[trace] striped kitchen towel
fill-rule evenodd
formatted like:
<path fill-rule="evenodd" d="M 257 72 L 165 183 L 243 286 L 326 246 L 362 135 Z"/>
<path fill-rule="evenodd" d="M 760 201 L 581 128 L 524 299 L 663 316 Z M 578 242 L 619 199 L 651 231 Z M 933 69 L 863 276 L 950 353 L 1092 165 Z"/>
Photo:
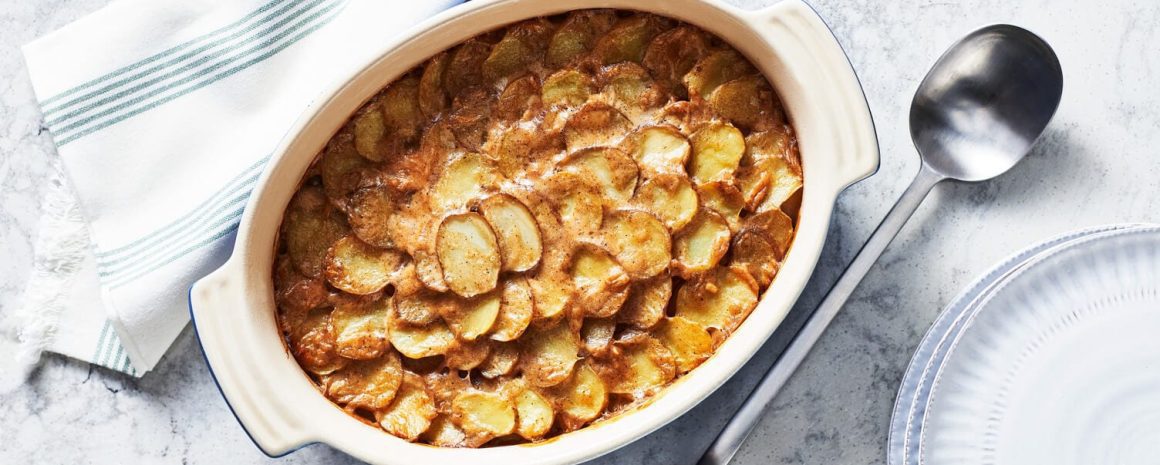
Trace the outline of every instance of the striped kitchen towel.
<path fill-rule="evenodd" d="M 153 368 L 188 321 L 187 294 L 190 284 L 226 260 L 248 195 L 274 148 L 289 127 L 322 88 L 375 58 L 371 54 L 404 30 L 459 0 L 117 0 L 103 9 L 25 46 L 23 50 L 34 90 L 43 112 L 43 123 L 57 144 L 64 176 L 50 180 L 35 262 L 21 314 L 24 351 L 18 356 L 27 365 L 36 361 L 42 348 L 138 376 Z"/>

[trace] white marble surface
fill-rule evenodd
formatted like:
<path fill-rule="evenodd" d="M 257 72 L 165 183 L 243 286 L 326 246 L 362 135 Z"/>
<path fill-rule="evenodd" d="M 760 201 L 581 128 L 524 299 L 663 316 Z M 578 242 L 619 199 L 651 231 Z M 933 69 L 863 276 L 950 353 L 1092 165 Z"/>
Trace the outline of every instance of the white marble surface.
<path fill-rule="evenodd" d="M 1160 221 L 1160 85 L 1160 3 L 1123 0 L 1093 2 L 1086 0 L 966 0 L 817 0 L 813 3 L 834 29 L 861 78 L 878 126 L 883 166 L 874 177 L 850 189 L 839 201 L 827 250 L 799 307 L 812 308 L 918 168 L 906 127 L 908 101 L 929 64 L 955 39 L 982 25 L 1001 21 L 1022 25 L 1042 35 L 1057 50 L 1064 67 L 1066 82 L 1062 107 L 1044 139 L 1026 161 L 995 182 L 938 187 L 872 272 L 774 405 L 738 457 L 738 464 L 801 463 L 883 463 L 887 424 L 897 385 L 914 346 L 942 306 L 979 272 L 1016 249 L 1059 232 L 1107 222 Z M 156 371 L 139 380 L 51 355 L 26 385 L 0 396 L 0 463 L 351 463 L 355 461 L 325 446 L 312 446 L 277 461 L 264 457 L 250 442 L 229 413 L 211 381 L 195 341 L 187 329 Z M 13 330 L 5 318 L 18 303 L 31 260 L 43 180 L 55 151 L 40 125 L 18 46 L 102 6 L 109 0 L 0 1 L 0 352 L 11 349 Z M 599 461 L 603 463 L 691 464 L 772 360 L 759 354 L 748 367 L 705 403 L 657 433 Z M 768 4 L 773 0 L 736 0 L 747 7 Z"/>

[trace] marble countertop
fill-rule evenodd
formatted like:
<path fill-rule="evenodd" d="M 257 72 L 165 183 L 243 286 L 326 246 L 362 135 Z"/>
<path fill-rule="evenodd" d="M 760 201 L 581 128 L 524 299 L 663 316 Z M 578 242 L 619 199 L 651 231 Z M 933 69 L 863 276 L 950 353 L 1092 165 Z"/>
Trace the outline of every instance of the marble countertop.
<path fill-rule="evenodd" d="M 821 262 L 798 306 L 812 309 L 915 173 L 919 164 L 907 131 L 907 106 L 926 69 L 951 42 L 984 24 L 1006 22 L 1023 26 L 1043 36 L 1056 49 L 1066 73 L 1063 102 L 1049 130 L 1027 160 L 997 180 L 981 184 L 939 185 L 873 270 L 774 404 L 737 458 L 736 464 L 803 463 L 883 463 L 888 423 L 896 389 L 914 346 L 940 310 L 972 278 L 1006 255 L 1033 242 L 1061 232 L 1108 222 L 1160 221 L 1160 160 L 1155 151 L 1160 139 L 1160 4 L 1154 2 L 1063 0 L 942 0 L 815 0 L 811 2 L 834 29 L 862 80 L 878 128 L 882 154 L 881 171 L 841 195 Z M 266 458 L 252 445 L 229 412 L 213 384 L 191 332 L 187 329 L 155 371 L 139 380 L 50 354 L 26 384 L 0 397 L 0 463 L 351 463 L 355 460 L 325 446 L 311 446 L 278 460 Z M 48 135 L 43 133 L 18 46 L 103 6 L 109 0 L 0 0 L 0 231 L 0 352 L 11 353 L 15 331 L 4 315 L 18 304 L 31 262 L 44 181 L 55 153 Z M 772 361 L 767 349 L 707 401 L 656 433 L 602 459 L 596 463 L 692 464 Z M 743 6 L 756 7 L 774 0 L 734 0 Z M 785 342 L 781 333 L 770 341 L 771 348 Z"/>

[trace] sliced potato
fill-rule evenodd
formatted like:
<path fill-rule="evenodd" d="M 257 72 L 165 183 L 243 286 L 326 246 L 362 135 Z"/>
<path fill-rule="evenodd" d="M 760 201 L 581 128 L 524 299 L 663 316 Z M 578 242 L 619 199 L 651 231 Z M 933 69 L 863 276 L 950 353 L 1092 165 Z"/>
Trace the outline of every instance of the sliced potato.
<path fill-rule="evenodd" d="M 429 289 L 439 292 L 445 292 L 449 290 L 448 284 L 444 278 L 442 268 L 435 253 L 424 249 L 413 251 L 415 262 L 415 269 L 418 279 Z"/>
<path fill-rule="evenodd" d="M 561 67 L 578 58 L 593 48 L 597 38 L 609 30 L 617 19 L 615 12 L 608 10 L 583 10 L 571 13 L 549 41 L 545 60 L 546 64 L 555 67 Z"/>
<path fill-rule="evenodd" d="M 641 167 L 643 174 L 650 177 L 666 174 L 684 174 L 687 161 L 691 151 L 691 146 L 688 140 L 677 128 L 667 125 L 641 127 L 630 137 L 629 142 L 632 146 L 631 152 L 633 157 Z"/>
<path fill-rule="evenodd" d="M 341 218 L 332 211 L 321 189 L 309 186 L 303 188 L 293 197 L 285 214 L 281 228 L 281 233 L 289 255 L 298 270 L 307 277 L 316 278 L 322 276 L 326 260 L 326 256 L 332 244 L 347 234 L 346 227 Z"/>
<path fill-rule="evenodd" d="M 388 284 L 405 263 L 406 256 L 394 250 L 375 247 L 365 243 L 352 234 L 340 239 L 331 246 L 326 259 L 325 275 L 328 282 L 335 287 L 350 294 L 363 295 L 371 294 L 381 290 Z"/>
<path fill-rule="evenodd" d="M 593 54 L 601 64 L 607 65 L 624 62 L 641 62 L 651 41 L 661 33 L 671 27 L 670 21 L 655 15 L 645 14 L 637 14 L 619 21 L 606 33 L 600 36 L 594 47 Z"/>
<path fill-rule="evenodd" d="M 610 253 L 592 244 L 581 244 L 574 250 L 571 264 L 569 268 L 577 293 L 576 306 L 586 314 L 597 317 L 609 317 L 617 312 L 627 297 L 627 286 L 630 282 L 629 277 L 622 266 L 616 262 Z"/>
<path fill-rule="evenodd" d="M 551 404 L 540 394 L 532 389 L 524 389 L 514 396 L 514 402 L 517 414 L 516 433 L 528 440 L 536 440 L 546 435 L 551 428 L 555 414 Z"/>
<path fill-rule="evenodd" d="M 402 144 L 417 141 L 425 119 L 419 107 L 419 79 L 414 77 L 404 77 L 388 86 L 383 92 L 380 104 L 387 133 L 386 142 L 390 149 L 389 154 L 401 154 Z"/>
<path fill-rule="evenodd" d="M 514 370 L 519 359 L 519 348 L 512 344 L 494 344 L 490 353 L 483 363 L 478 367 L 481 375 L 488 379 L 492 379 L 511 374 Z"/>
<path fill-rule="evenodd" d="M 275 262 L 273 281 L 275 292 L 275 299 L 284 316 L 291 311 L 304 318 L 307 312 L 325 303 L 329 292 L 322 279 L 306 277 L 299 272 L 288 255 L 280 255 Z M 282 329 L 285 331 L 294 327 L 302 322 L 298 319 Z"/>
<path fill-rule="evenodd" d="M 444 355 L 444 362 L 447 367 L 452 369 L 465 371 L 474 369 L 484 363 L 490 355 L 492 349 L 490 343 L 484 340 L 478 340 L 476 341 L 455 341 Z"/>
<path fill-rule="evenodd" d="M 341 356 L 352 359 L 365 360 L 377 358 L 390 348 L 388 337 L 388 323 L 392 307 L 390 299 L 382 298 L 370 301 L 354 298 L 344 298 L 337 302 L 330 316 L 330 324 L 335 335 L 336 351 Z"/>
<path fill-rule="evenodd" d="M 643 60 L 643 64 L 651 73 L 654 78 L 665 83 L 668 87 L 677 92 L 678 97 L 684 98 L 686 91 L 682 83 L 682 79 L 693 67 L 699 60 L 709 53 L 710 43 L 708 38 L 700 29 L 689 26 L 680 26 L 659 35 L 651 42 L 646 50 Z"/>
<path fill-rule="evenodd" d="M 744 221 L 743 229 L 756 231 L 764 236 L 774 248 L 775 255 L 771 257 L 779 260 L 783 258 L 793 238 L 793 222 L 787 215 L 780 210 L 768 210 L 749 217 Z"/>
<path fill-rule="evenodd" d="M 396 321 L 392 323 L 389 333 L 390 340 L 395 349 L 408 358 L 415 359 L 445 354 L 455 340 L 455 336 L 443 321 L 437 320 L 433 323 L 423 326 L 411 325 Z"/>
<path fill-rule="evenodd" d="M 553 320 L 562 315 L 567 308 L 573 303 L 575 290 L 570 276 L 560 271 L 549 271 L 540 273 L 528 280 L 533 293 L 534 319 L 542 321 L 547 320 Z"/>
<path fill-rule="evenodd" d="M 459 146 L 469 151 L 476 152 L 481 150 L 488 137 L 488 133 L 493 123 L 492 112 L 495 102 L 492 89 L 482 87 L 472 87 L 462 91 L 453 99 L 450 113 L 445 119 Z"/>
<path fill-rule="evenodd" d="M 672 277 L 665 275 L 661 275 L 648 280 L 635 283 L 631 286 L 627 300 L 617 316 L 617 320 L 634 326 L 641 329 L 651 328 L 664 317 L 666 308 L 672 295 Z"/>
<path fill-rule="evenodd" d="M 510 400 L 501 394 L 497 393 L 472 390 L 458 395 L 452 403 L 453 418 L 468 436 L 469 442 L 481 444 L 492 438 L 508 434 L 514 431 L 516 424 L 515 409 Z"/>
<path fill-rule="evenodd" d="M 617 261 L 631 277 L 638 279 L 650 278 L 666 270 L 671 260 L 671 238 L 665 225 L 653 215 L 638 210 L 620 210 L 609 214 L 605 224 L 605 240 L 611 253 L 615 256 Z"/>
<path fill-rule="evenodd" d="M 745 201 L 740 191 L 732 185 L 721 181 L 708 182 L 697 187 L 698 196 L 703 206 L 718 213 L 729 225 L 730 229 L 735 233 L 739 230 L 741 222 L 740 214 L 745 205 Z"/>
<path fill-rule="evenodd" d="M 353 135 L 346 133 L 341 133 L 334 136 L 327 145 L 320 157 L 317 164 L 325 193 L 332 199 L 342 199 L 349 195 L 357 188 L 368 165 L 367 160 L 361 156 L 355 148 Z"/>
<path fill-rule="evenodd" d="M 635 123 L 643 121 L 646 115 L 646 111 L 658 107 L 664 103 L 668 96 L 653 80 L 645 69 L 636 63 L 626 62 L 607 67 L 600 72 L 600 80 L 603 84 L 602 92 L 606 98 L 610 100 L 611 104 Z"/>
<path fill-rule="evenodd" d="M 453 158 L 443 169 L 431 191 L 432 207 L 441 210 L 451 210 L 461 208 L 469 201 L 484 194 L 498 183 L 500 178 L 494 162 L 483 155 L 478 153 L 464 153 Z"/>
<path fill-rule="evenodd" d="M 522 347 L 520 358 L 524 376 L 531 385 L 542 387 L 551 386 L 561 383 L 570 376 L 579 357 L 580 343 L 578 334 L 565 323 L 559 323 L 545 328 L 530 328 L 520 340 Z"/>
<path fill-rule="evenodd" d="M 652 213 L 658 218 L 672 231 L 678 231 L 693 220 L 699 209 L 697 194 L 688 179 L 683 176 L 675 175 L 661 175 L 649 179 L 643 182 L 637 191 L 634 201 L 636 205 Z"/>
<path fill-rule="evenodd" d="M 785 154 L 789 153 L 791 142 L 790 134 L 785 131 L 763 131 L 751 133 L 746 139 L 746 151 L 740 162 L 736 177 L 738 187 L 746 201 L 746 208 L 752 211 L 757 210 L 770 193 L 774 176 L 788 166 L 784 161 Z"/>
<path fill-rule="evenodd" d="M 678 373 L 687 373 L 699 365 L 711 355 L 713 350 L 713 339 L 706 329 L 700 325 L 682 317 L 679 316 L 665 319 L 651 332 L 673 355 Z"/>
<path fill-rule="evenodd" d="M 731 49 L 722 49 L 709 54 L 697 62 L 684 77 L 683 81 L 690 97 L 700 96 L 705 99 L 720 85 L 746 75 L 757 73 L 751 63 L 735 50 Z"/>
<path fill-rule="evenodd" d="M 398 290 L 392 298 L 393 302 L 394 318 L 406 324 L 421 326 L 433 323 L 444 311 L 440 308 L 446 305 L 449 299 L 445 296 L 422 290 L 405 293 Z"/>
<path fill-rule="evenodd" d="M 760 287 L 767 287 L 776 275 L 780 267 L 776 248 L 765 235 L 753 230 L 742 230 L 734 240 L 732 248 L 733 253 L 731 263 L 744 268 L 752 275 Z"/>
<path fill-rule="evenodd" d="M 495 234 L 483 216 L 476 213 L 463 213 L 446 217 L 440 225 L 437 233 L 436 254 L 443 272 L 443 276 L 450 290 L 463 297 L 472 297 L 488 292 L 496 287 L 500 266 L 500 253 Z"/>
<path fill-rule="evenodd" d="M 450 304 L 440 308 L 444 311 L 443 317 L 452 331 L 458 338 L 468 341 L 473 341 L 488 333 L 495 324 L 501 305 L 500 291 L 485 294 L 469 299 L 450 299 Z"/>
<path fill-rule="evenodd" d="M 692 153 L 689 163 L 689 172 L 694 181 L 700 184 L 716 181 L 731 181 L 746 148 L 745 141 L 740 131 L 728 123 L 716 122 L 705 126 L 692 135 L 690 139 L 692 147 Z"/>
<path fill-rule="evenodd" d="M 540 262 L 543 246 L 539 226 L 527 207 L 510 195 L 502 194 L 489 197 L 479 204 L 479 210 L 490 224 L 498 239 L 501 258 L 501 270 L 521 272 L 530 269 Z"/>
<path fill-rule="evenodd" d="M 491 52 L 491 45 L 477 39 L 469 39 L 450 52 L 450 58 L 444 73 L 444 87 L 449 94 L 454 96 L 465 89 L 481 84 L 483 80 L 482 64 L 488 58 Z"/>
<path fill-rule="evenodd" d="M 731 332 L 748 314 L 757 305 L 759 286 L 744 268 L 733 266 L 719 268 L 691 280 L 679 289 L 676 299 L 676 315 L 687 319 L 705 327 Z"/>
<path fill-rule="evenodd" d="M 536 114 L 541 106 L 541 89 L 537 77 L 533 74 L 527 74 L 509 82 L 500 95 L 497 102 L 496 114 L 502 119 L 508 122 L 522 120 L 526 114 Z"/>
<path fill-rule="evenodd" d="M 633 124 L 620 110 L 604 102 L 594 101 L 586 104 L 568 118 L 563 129 L 566 145 L 569 152 L 575 152 L 585 148 L 594 147 L 613 146 L 619 143 L 622 138 L 632 130 Z"/>
<path fill-rule="evenodd" d="M 337 352 L 334 333 L 329 322 L 330 310 L 315 310 L 308 313 L 305 319 L 291 335 L 289 340 L 293 355 L 302 367 L 308 371 L 317 375 L 327 375 L 346 366 L 350 360 L 340 356 Z"/>
<path fill-rule="evenodd" d="M 614 372 L 616 376 L 608 379 L 610 393 L 629 394 L 636 398 L 641 398 L 652 394 L 676 376 L 676 365 L 672 353 L 660 343 L 650 338 L 643 337 L 636 340 L 625 342 L 617 342 L 615 346 L 619 353 L 614 363 L 617 368 Z"/>
<path fill-rule="evenodd" d="M 495 80 L 506 77 L 523 70 L 542 56 L 553 28 L 547 20 L 540 18 L 535 18 L 507 27 L 504 37 L 494 45 L 488 57 L 481 65 L 484 78 L 490 80 Z"/>
<path fill-rule="evenodd" d="M 353 131 L 355 148 L 360 155 L 372 161 L 383 161 L 383 151 L 380 146 L 384 142 L 387 126 L 377 101 L 369 104 L 353 117 Z"/>
<path fill-rule="evenodd" d="M 398 356 L 393 352 L 389 352 L 376 359 L 353 362 L 348 366 L 329 375 L 326 380 L 326 395 L 336 402 L 345 405 L 347 409 L 363 408 L 369 410 L 386 409 L 395 397 L 403 378 L 403 370 Z"/>
<path fill-rule="evenodd" d="M 585 362 L 580 362 L 574 374 L 563 384 L 551 390 L 555 398 L 556 397 L 560 412 L 560 419 L 565 431 L 573 431 L 598 418 L 603 412 L 608 400 L 607 389 L 604 380 Z"/>
<path fill-rule="evenodd" d="M 512 341 L 522 335 L 532 320 L 534 313 L 533 295 L 531 286 L 525 278 L 514 278 L 506 281 L 503 285 L 499 313 L 493 329 L 490 338 L 497 341 Z"/>
<path fill-rule="evenodd" d="M 440 414 L 435 417 L 426 431 L 420 435 L 420 439 L 433 445 L 440 447 L 465 447 L 467 444 L 467 437 L 465 432 L 447 415 Z"/>
<path fill-rule="evenodd" d="M 442 52 L 428 60 L 420 78 L 418 90 L 419 107 L 424 116 L 432 120 L 447 108 L 449 101 L 447 93 L 444 87 L 444 77 L 450 58 L 449 52 Z"/>
<path fill-rule="evenodd" d="M 566 230 L 576 232 L 594 232 L 600 229 L 603 221 L 604 209 L 606 202 L 602 186 L 595 178 L 577 173 L 587 174 L 587 170 L 557 172 L 548 179 L 548 191 L 555 202 L 556 210 Z"/>
<path fill-rule="evenodd" d="M 613 148 L 599 147 L 584 150 L 574 153 L 564 160 L 559 168 L 562 171 L 574 173 L 599 186 L 603 194 L 610 199 L 620 202 L 625 202 L 632 198 L 637 183 L 638 171 L 636 164 L 621 151 Z"/>
<path fill-rule="evenodd" d="M 586 102 L 593 91 L 594 84 L 591 76 L 574 69 L 563 69 L 546 77 L 541 90 L 543 103 L 546 107 L 557 106 L 577 107 Z"/>
<path fill-rule="evenodd" d="M 675 236 L 673 243 L 674 269 L 684 277 L 689 277 L 698 273 L 706 271 L 716 265 L 728 250 L 731 235 L 728 223 L 716 212 L 702 209 L 688 226 Z"/>
<path fill-rule="evenodd" d="M 580 334 L 585 350 L 588 354 L 603 354 L 609 348 L 612 341 L 616 326 L 616 320 L 612 318 L 585 318 L 580 330 Z"/>
<path fill-rule="evenodd" d="M 767 195 L 764 200 L 757 208 L 758 212 L 780 209 L 802 188 L 803 183 L 801 174 L 795 171 L 789 163 L 782 160 L 778 160 L 769 163 L 766 167 L 772 173 Z"/>
<path fill-rule="evenodd" d="M 779 109 L 775 104 L 776 100 L 772 88 L 762 75 L 749 75 L 721 84 L 708 97 L 708 103 L 721 117 L 744 129 L 750 130 L 768 127 L 780 122 L 782 118 Z"/>
<path fill-rule="evenodd" d="M 388 225 L 388 218 L 394 214 L 395 206 L 391 193 L 383 186 L 371 186 L 354 191 L 351 197 L 348 214 L 348 221 L 354 234 L 365 243 L 378 247 L 392 248 L 397 245 L 391 236 L 391 230 Z"/>
<path fill-rule="evenodd" d="M 383 429 L 392 434 L 409 441 L 414 441 L 430 427 L 432 422 L 438 415 L 433 397 L 428 391 L 422 378 L 415 374 L 407 372 L 404 376 L 401 384 L 390 406 L 384 410 L 376 411 L 375 419 Z"/>

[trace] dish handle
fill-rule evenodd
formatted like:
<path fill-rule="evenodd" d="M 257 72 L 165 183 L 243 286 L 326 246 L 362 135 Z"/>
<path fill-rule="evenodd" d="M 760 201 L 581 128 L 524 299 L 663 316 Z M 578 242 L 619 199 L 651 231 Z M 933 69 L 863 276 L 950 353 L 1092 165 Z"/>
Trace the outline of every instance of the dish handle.
<path fill-rule="evenodd" d="M 810 83 L 806 88 L 809 95 L 799 96 L 811 110 L 822 111 L 822 116 L 830 123 L 814 139 L 825 139 L 833 145 L 830 154 L 835 160 L 826 168 L 836 170 L 825 177 L 833 180 L 838 191 L 875 173 L 879 166 L 879 150 L 874 124 L 867 100 L 852 65 L 833 32 L 813 8 L 801 0 L 785 0 L 771 6 L 746 15 L 746 19 L 765 42 L 778 49 L 793 66 L 784 71 L 795 74 L 797 82 Z"/>
<path fill-rule="evenodd" d="M 190 290 L 190 313 L 196 335 L 200 344 L 211 375 L 231 411 L 251 440 L 262 452 L 271 457 L 280 457 L 314 441 L 305 422 L 285 409 L 288 400 L 284 400 L 283 384 L 276 381 L 276 374 L 269 371 L 268 364 L 257 363 L 249 354 L 259 354 L 270 349 L 258 347 L 259 342 L 251 336 L 261 329 L 255 328 L 256 323 L 244 309 L 247 305 L 241 267 L 233 264 L 232 260 L 195 283 Z"/>

